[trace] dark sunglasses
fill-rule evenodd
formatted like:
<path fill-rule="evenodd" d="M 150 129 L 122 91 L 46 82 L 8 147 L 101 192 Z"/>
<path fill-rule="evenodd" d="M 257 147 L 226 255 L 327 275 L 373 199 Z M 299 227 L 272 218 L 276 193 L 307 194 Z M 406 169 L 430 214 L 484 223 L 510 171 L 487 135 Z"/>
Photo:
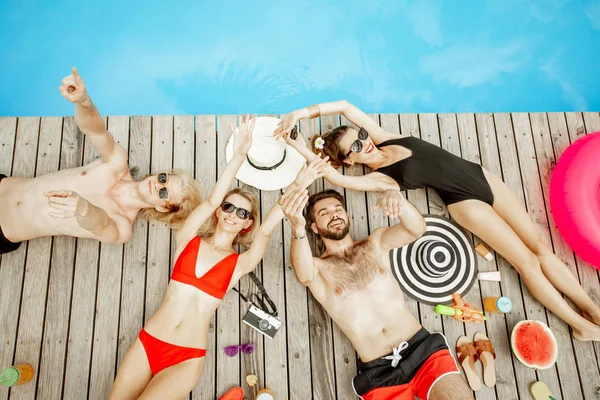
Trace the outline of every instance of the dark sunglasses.
<path fill-rule="evenodd" d="M 164 172 L 157 174 L 157 181 L 163 186 L 159 191 L 159 198 L 165 200 L 169 199 L 169 194 L 168 190 L 165 186 L 168 182 L 169 177 L 168 173 Z"/>
<path fill-rule="evenodd" d="M 223 212 L 228 213 L 233 213 L 235 210 L 236 212 L 237 217 L 243 220 L 247 219 L 251 217 L 251 212 L 245 209 L 236 207 L 236 206 L 231 203 L 227 202 L 223 202 L 220 206 Z"/>
<path fill-rule="evenodd" d="M 361 152 L 363 148 L 363 144 L 362 141 L 366 140 L 369 136 L 367 131 L 362 126 L 359 130 L 358 135 L 358 139 L 353 142 L 350 149 L 346 154 L 345 156 L 346 158 L 353 152 L 357 152 L 355 153 Z"/>

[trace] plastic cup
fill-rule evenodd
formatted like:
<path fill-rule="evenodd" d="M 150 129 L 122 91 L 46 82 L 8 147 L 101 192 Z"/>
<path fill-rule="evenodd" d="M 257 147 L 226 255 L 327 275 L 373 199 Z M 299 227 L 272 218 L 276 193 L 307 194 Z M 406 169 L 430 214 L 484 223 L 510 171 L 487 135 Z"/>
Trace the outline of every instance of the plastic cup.
<path fill-rule="evenodd" d="M 257 394 L 255 400 L 274 400 L 275 398 L 274 394 L 270 389 L 264 388 L 265 389 L 261 389 Z"/>
<path fill-rule="evenodd" d="M 505 313 L 509 312 L 512 308 L 512 303 L 510 299 L 506 297 L 489 297 L 484 300 L 484 310 L 489 313 Z"/>
<path fill-rule="evenodd" d="M 7 368 L 0 374 L 0 385 L 9 387 L 15 385 L 23 384 L 29 381 L 33 378 L 34 374 L 34 370 L 32 366 L 28 364 L 20 364 L 15 366 Z"/>

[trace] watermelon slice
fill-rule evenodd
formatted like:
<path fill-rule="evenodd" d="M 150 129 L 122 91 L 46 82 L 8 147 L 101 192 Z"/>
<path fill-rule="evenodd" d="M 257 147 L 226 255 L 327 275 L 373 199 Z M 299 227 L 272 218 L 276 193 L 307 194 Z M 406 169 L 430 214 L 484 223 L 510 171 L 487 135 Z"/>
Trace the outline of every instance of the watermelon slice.
<path fill-rule="evenodd" d="M 517 359 L 527 367 L 542 370 L 551 368 L 556 362 L 558 351 L 557 341 L 554 335 L 550 329 L 545 323 L 535 320 L 526 320 L 518 322 L 511 333 L 511 344 L 512 350 Z"/>

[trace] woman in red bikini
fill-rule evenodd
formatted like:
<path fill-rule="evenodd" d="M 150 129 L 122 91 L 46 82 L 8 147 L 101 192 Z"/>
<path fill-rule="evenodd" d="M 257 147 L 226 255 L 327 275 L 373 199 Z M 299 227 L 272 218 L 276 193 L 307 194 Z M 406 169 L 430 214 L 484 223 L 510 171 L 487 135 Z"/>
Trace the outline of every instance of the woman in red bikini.
<path fill-rule="evenodd" d="M 251 146 L 254 120 L 250 120 L 240 126 L 238 134 L 234 133 L 234 156 L 227 166 L 209 197 L 194 210 L 176 233 L 176 261 L 162 305 L 148 321 L 125 356 L 119 369 L 109 399 L 180 399 L 185 397 L 192 389 L 202 373 L 208 338 L 209 322 L 227 291 L 236 285 L 240 278 L 254 269 L 265 253 L 271 234 L 284 216 L 278 203 L 273 207 L 258 228 L 259 210 L 258 200 L 252 193 L 238 188 L 228 191 Z M 327 161 L 317 159 L 299 172 L 294 183 L 288 188 L 283 196 L 301 201 L 309 195 L 305 188 L 316 178 L 322 175 Z M 239 244 L 247 247 L 252 243 L 251 247 L 242 254 L 237 254 L 232 246 Z"/>

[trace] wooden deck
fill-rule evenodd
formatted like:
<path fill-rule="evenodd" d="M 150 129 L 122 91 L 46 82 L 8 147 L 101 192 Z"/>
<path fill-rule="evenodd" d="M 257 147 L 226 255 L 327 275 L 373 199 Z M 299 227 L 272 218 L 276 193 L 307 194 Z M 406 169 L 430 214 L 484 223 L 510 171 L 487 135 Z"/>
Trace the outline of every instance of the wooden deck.
<path fill-rule="evenodd" d="M 92 240 L 58 237 L 33 240 L 0 259 L 0 368 L 23 362 L 31 363 L 38 371 L 34 382 L 13 389 L 0 388 L 0 399 L 106 399 L 122 358 L 143 325 L 159 306 L 168 283 L 173 250 L 172 235 L 166 225 L 137 219 L 132 240 L 124 245 L 102 245 Z M 261 385 L 271 388 L 279 399 L 354 399 L 349 379 L 356 373 L 355 353 L 347 339 L 308 292 L 296 279 L 289 260 L 290 226 L 286 221 L 274 234 L 258 274 L 281 311 L 284 325 L 274 340 L 264 339 L 239 321 L 247 309 L 235 292 L 228 293 L 213 320 L 205 370 L 190 399 L 213 399 L 234 385 L 242 385 L 249 396 L 254 391 L 245 382 L 246 374 L 257 374 Z M 544 238 L 577 277 L 596 303 L 600 303 L 599 273 L 575 256 L 557 232 L 548 203 L 549 181 L 555 160 L 576 137 L 600 130 L 599 113 L 524 113 L 520 114 L 372 114 L 387 131 L 420 137 L 477 163 L 502 176 L 527 207 Z M 567 326 L 534 300 L 509 264 L 499 256 L 491 263 L 479 257 L 479 271 L 502 270 L 503 282 L 477 282 L 466 297 L 478 309 L 484 297 L 502 294 L 511 298 L 515 309 L 505 316 L 493 316 L 484 324 L 464 324 L 435 314 L 433 308 L 409 299 L 407 303 L 426 329 L 445 332 L 451 346 L 459 336 L 485 330 L 497 349 L 497 386 L 477 392 L 477 399 L 530 399 L 528 384 L 537 379 L 543 380 L 560 399 L 600 399 L 600 345 L 573 341 Z M 192 171 L 208 193 L 225 164 L 224 147 L 229 134 L 228 123 L 236 124 L 237 115 L 203 116 L 107 117 L 108 128 L 130 153 L 130 164 L 139 167 L 140 176 L 174 167 Z M 6 118 L 0 118 L 0 174 L 30 177 L 90 162 L 97 155 L 75 125 L 73 118 Z M 511 329 L 518 321 L 526 318 L 547 321 L 559 341 L 559 360 L 554 368 L 538 372 L 525 368 L 511 354 L 509 340 Z M 353 237 L 361 237 L 389 221 L 373 210 L 377 194 L 346 191 Z M 447 211 L 435 191 L 409 191 L 408 198 L 422 212 L 447 216 Z M 319 120 L 301 120 L 301 130 L 306 137 L 346 122 L 343 117 L 324 117 Z M 228 358 L 223 354 L 222 347 L 250 341 L 257 343 L 255 354 Z M 278 198 L 278 192 L 256 192 L 260 199 L 263 215 Z M 243 291 L 255 290 L 246 276 L 239 285 Z M 360 166 L 345 169 L 345 174 L 364 174 Z M 331 186 L 325 182 L 313 183 L 312 191 Z"/>

